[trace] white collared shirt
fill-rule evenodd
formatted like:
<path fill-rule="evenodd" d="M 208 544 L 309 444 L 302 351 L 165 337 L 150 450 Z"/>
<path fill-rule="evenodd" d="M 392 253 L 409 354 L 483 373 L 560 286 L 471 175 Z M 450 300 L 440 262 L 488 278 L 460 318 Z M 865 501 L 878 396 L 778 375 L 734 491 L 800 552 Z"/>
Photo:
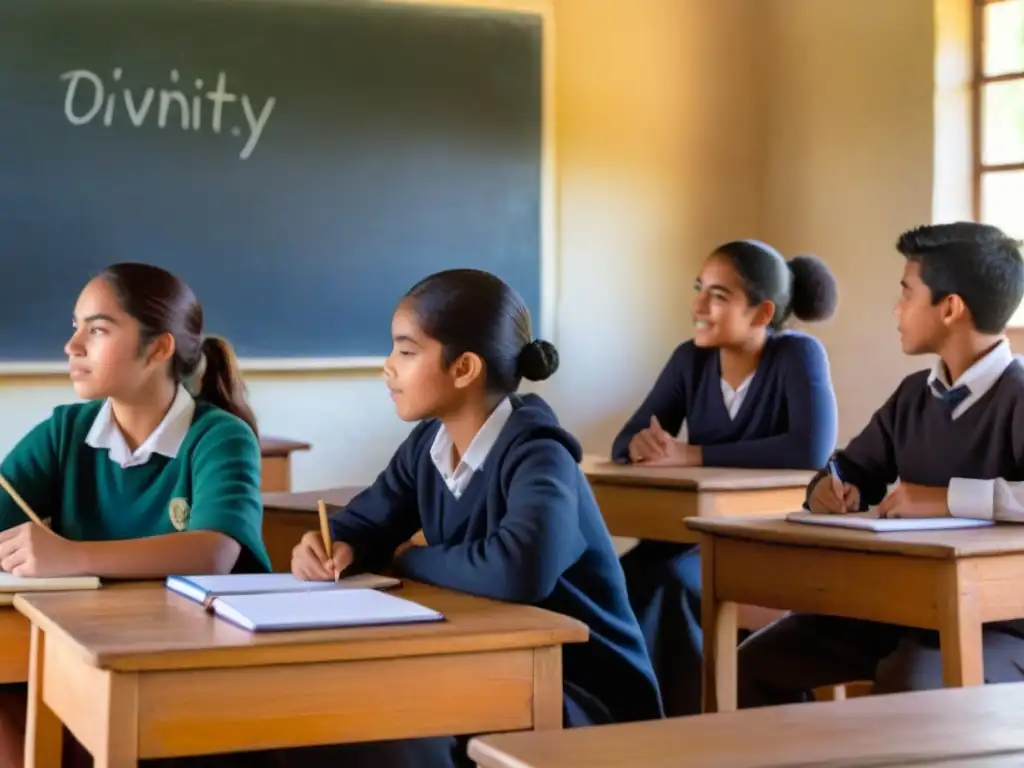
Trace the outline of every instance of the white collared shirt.
<path fill-rule="evenodd" d="M 734 421 L 740 409 L 754 377 L 754 373 L 750 373 L 740 384 L 735 390 L 730 386 L 724 378 L 720 381 L 723 400 L 730 418 Z"/>
<path fill-rule="evenodd" d="M 171 458 L 176 457 L 192 423 L 195 409 L 195 401 L 183 386 L 179 385 L 177 392 L 169 410 L 160 423 L 145 441 L 133 452 L 129 447 L 113 415 L 111 401 L 106 400 L 97 415 L 85 440 L 86 444 L 97 450 L 107 450 L 110 459 L 124 468 L 143 465 L 149 461 L 153 454 L 158 454 Z"/>
<path fill-rule="evenodd" d="M 937 360 L 928 378 L 928 385 L 937 397 L 942 397 L 943 393 L 934 384 L 939 381 L 949 391 L 965 384 L 971 392 L 952 412 L 952 418 L 956 419 L 965 412 L 990 390 L 1014 360 L 1008 341 L 1004 339 L 995 348 L 965 371 L 955 382 L 949 383 L 945 367 L 941 360 Z"/>
<path fill-rule="evenodd" d="M 497 406 L 474 437 L 458 464 L 453 469 L 453 443 L 444 425 L 440 425 L 430 450 L 432 461 L 449 489 L 456 499 L 460 498 L 472 479 L 474 473 L 481 468 L 488 454 L 496 443 L 503 428 L 512 414 L 513 410 L 510 400 L 506 397 Z"/>
<path fill-rule="evenodd" d="M 954 517 L 1024 522 L 1024 483 L 1007 481 L 1001 478 L 990 479 L 952 478 L 948 486 L 947 503 L 950 513 Z M 1011 364 L 1024 364 L 1024 360 L 1014 357 L 1007 340 L 1003 340 L 990 352 L 966 371 L 954 382 L 949 383 L 943 363 L 938 360 L 928 378 L 928 384 L 936 396 L 941 397 L 942 393 L 933 388 L 934 382 L 939 381 L 950 390 L 963 384 L 969 387 L 970 395 L 952 411 L 953 420 L 958 418 L 990 390 Z"/>

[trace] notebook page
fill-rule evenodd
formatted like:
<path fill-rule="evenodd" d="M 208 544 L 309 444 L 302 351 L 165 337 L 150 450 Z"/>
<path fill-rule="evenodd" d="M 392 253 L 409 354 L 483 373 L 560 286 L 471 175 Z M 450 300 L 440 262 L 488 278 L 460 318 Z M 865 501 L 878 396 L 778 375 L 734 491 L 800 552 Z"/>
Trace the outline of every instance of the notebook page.
<path fill-rule="evenodd" d="M 369 589 L 345 589 L 341 590 L 295 593 L 251 594 L 219 598 L 212 603 L 213 611 L 223 618 L 244 628 L 256 631 L 365 626 L 438 621 L 444 618 L 440 613 L 424 606 L 387 593 Z"/>
<path fill-rule="evenodd" d="M 274 573 L 272 574 L 241 574 L 186 576 L 172 576 L 167 578 L 167 585 L 178 592 L 178 587 L 184 587 L 191 594 L 235 595 L 242 594 L 285 592 L 303 592 L 344 588 L 356 588 L 379 589 L 396 586 L 401 583 L 397 579 L 367 573 L 342 578 L 338 582 L 328 581 L 308 581 L 299 579 L 288 573 Z"/>
<path fill-rule="evenodd" d="M 994 525 L 993 521 L 949 517 L 927 518 L 878 518 L 876 511 L 870 510 L 866 512 L 839 515 L 798 512 L 790 513 L 786 519 L 791 522 L 882 532 L 953 529 L 988 527 Z"/>
<path fill-rule="evenodd" d="M 51 591 L 97 589 L 100 585 L 99 577 L 91 576 L 49 577 L 40 578 L 19 577 L 7 572 L 0 572 L 0 592 L 8 592 Z"/>

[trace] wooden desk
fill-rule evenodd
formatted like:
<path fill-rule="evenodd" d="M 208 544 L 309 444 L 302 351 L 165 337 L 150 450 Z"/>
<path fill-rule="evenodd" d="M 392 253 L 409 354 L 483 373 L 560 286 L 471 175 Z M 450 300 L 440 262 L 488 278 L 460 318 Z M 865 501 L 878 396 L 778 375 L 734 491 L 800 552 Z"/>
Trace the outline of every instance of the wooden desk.
<path fill-rule="evenodd" d="M 261 456 L 261 491 L 291 491 L 291 454 L 296 451 L 311 450 L 311 444 L 304 442 L 269 436 L 262 436 L 260 440 Z"/>
<path fill-rule="evenodd" d="M 501 734 L 471 740 L 468 754 L 483 768 L 677 768 L 684 765 L 705 768 L 751 768 L 817 766 L 961 765 L 968 766 L 1024 765 L 1024 684 L 1006 684 L 979 688 L 920 692 L 834 702 L 790 705 L 719 714 L 542 733 Z"/>
<path fill-rule="evenodd" d="M 686 524 L 699 534 L 702 553 L 702 624 L 704 632 L 704 690 L 706 711 L 736 709 L 736 602 L 789 610 L 836 615 L 939 630 L 944 679 L 946 686 L 970 686 L 983 684 L 981 632 L 983 622 L 1024 618 L 1024 527 L 1015 526 L 923 532 L 878 533 L 797 524 L 778 519 L 691 519 Z"/>
<path fill-rule="evenodd" d="M 409 582 L 396 593 L 441 611 L 449 619 L 441 623 L 352 629 L 252 634 L 208 614 L 199 605 L 159 587 L 71 594 L 19 595 L 14 605 L 32 621 L 32 664 L 30 668 L 26 765 L 44 768 L 60 765 L 62 722 L 94 756 L 96 768 L 131 768 L 139 759 L 507 730 L 561 728 L 562 718 L 561 644 L 587 641 L 588 629 L 579 621 L 528 606 L 499 603 Z"/>
<path fill-rule="evenodd" d="M 274 572 L 288 572 L 290 568 L 291 552 L 304 533 L 311 530 L 319 530 L 317 499 L 323 499 L 329 508 L 343 507 L 356 495 L 363 490 L 364 486 L 346 486 L 337 488 L 297 493 L 283 492 L 266 492 L 262 493 L 263 509 L 263 537 Z"/>
<path fill-rule="evenodd" d="M 23 683 L 28 680 L 29 658 L 29 621 L 11 606 L 0 607 L 0 683 Z"/>
<path fill-rule="evenodd" d="M 776 515 L 799 509 L 803 504 L 806 486 L 814 472 L 801 470 L 767 470 L 702 467 L 690 468 L 658 468 L 615 464 L 602 457 L 586 456 L 580 464 L 590 483 L 611 535 L 652 540 L 693 543 L 697 536 L 683 525 L 683 518 L 703 516 Z"/>

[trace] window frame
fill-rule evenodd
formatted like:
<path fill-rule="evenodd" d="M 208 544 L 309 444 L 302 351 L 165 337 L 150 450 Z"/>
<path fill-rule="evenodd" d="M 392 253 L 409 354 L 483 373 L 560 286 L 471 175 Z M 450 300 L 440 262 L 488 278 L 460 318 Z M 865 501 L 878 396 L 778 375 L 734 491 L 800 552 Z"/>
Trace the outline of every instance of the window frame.
<path fill-rule="evenodd" d="M 972 5 L 972 38 L 971 51 L 972 67 L 971 90 L 972 184 L 971 202 L 974 221 L 981 221 L 983 208 L 982 189 L 985 176 L 992 173 L 1024 171 L 1024 157 L 1020 162 L 1001 164 L 986 164 L 983 160 L 983 143 L 984 131 L 983 98 L 986 87 L 994 83 L 1024 81 L 1024 70 L 996 75 L 986 75 L 984 71 L 985 51 L 985 39 L 984 10 L 986 6 L 1015 0 L 968 0 Z"/>

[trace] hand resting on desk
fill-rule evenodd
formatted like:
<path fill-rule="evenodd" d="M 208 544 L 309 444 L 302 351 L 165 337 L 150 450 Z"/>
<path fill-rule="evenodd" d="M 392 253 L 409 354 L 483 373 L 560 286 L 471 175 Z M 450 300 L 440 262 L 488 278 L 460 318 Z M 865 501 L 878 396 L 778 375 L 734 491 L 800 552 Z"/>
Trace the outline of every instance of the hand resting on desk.
<path fill-rule="evenodd" d="M 951 516 L 947 501 L 948 489 L 942 486 L 936 487 L 908 483 L 900 481 L 888 494 L 875 509 L 880 518 L 933 518 Z"/>
<path fill-rule="evenodd" d="M 682 443 L 662 428 L 656 416 L 652 416 L 650 427 L 642 430 L 633 437 L 629 445 L 629 457 L 632 462 L 649 466 L 678 467 L 701 466 L 703 462 L 701 447 Z"/>

